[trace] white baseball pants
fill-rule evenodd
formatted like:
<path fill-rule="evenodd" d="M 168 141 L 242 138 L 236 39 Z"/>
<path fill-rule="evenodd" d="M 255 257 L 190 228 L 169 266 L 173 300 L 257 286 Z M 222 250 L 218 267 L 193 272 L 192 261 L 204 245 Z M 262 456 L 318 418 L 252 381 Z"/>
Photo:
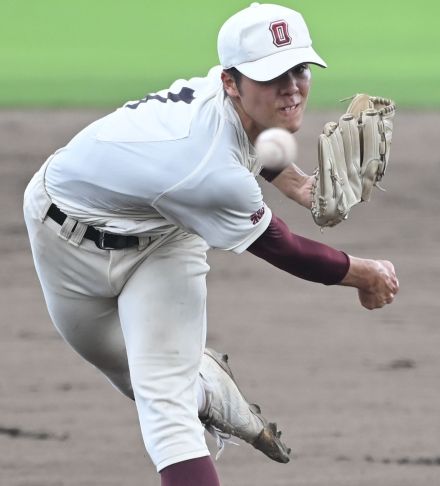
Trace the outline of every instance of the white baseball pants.
<path fill-rule="evenodd" d="M 204 429 L 198 418 L 197 399 L 197 386 L 198 372 L 206 338 L 206 275 L 209 269 L 206 259 L 207 244 L 201 238 L 177 230 L 146 241 L 142 248 L 132 248 L 121 250 L 102 250 L 97 248 L 94 242 L 81 237 L 81 233 L 70 233 L 71 223 L 70 217 L 62 226 L 46 216 L 51 201 L 44 187 L 45 164 L 29 183 L 24 196 L 24 212 L 35 265 L 50 316 L 61 335 L 80 355 L 104 373 L 114 386 L 126 395 L 135 399 L 145 446 L 158 471 L 171 464 L 185 460 L 209 455 L 204 436 Z"/>

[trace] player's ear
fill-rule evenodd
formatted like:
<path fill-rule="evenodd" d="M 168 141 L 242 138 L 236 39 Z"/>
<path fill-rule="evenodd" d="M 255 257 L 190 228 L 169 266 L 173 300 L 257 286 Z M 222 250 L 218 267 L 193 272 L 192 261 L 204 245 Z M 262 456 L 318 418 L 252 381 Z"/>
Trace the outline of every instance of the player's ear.
<path fill-rule="evenodd" d="M 223 83 L 223 87 L 228 96 L 232 98 L 234 98 L 238 97 L 240 93 L 235 80 L 232 75 L 224 70 L 223 70 L 221 74 L 221 78 Z"/>

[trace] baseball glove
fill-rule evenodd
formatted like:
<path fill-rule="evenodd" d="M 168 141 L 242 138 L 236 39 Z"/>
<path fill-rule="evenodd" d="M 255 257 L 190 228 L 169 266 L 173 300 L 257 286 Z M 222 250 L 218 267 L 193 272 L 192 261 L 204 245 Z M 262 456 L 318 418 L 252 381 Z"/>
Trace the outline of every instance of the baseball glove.
<path fill-rule="evenodd" d="M 316 224 L 322 227 L 333 226 L 346 219 L 351 208 L 362 201 L 369 201 L 373 187 L 381 180 L 385 173 L 388 163 L 393 130 L 393 121 L 396 109 L 393 101 L 385 98 L 370 96 L 366 94 L 358 94 L 353 97 L 346 113 L 341 116 L 339 123 L 333 122 L 326 123 L 318 142 L 318 155 L 319 165 L 314 174 L 315 179 L 312 191 L 312 215 Z"/>

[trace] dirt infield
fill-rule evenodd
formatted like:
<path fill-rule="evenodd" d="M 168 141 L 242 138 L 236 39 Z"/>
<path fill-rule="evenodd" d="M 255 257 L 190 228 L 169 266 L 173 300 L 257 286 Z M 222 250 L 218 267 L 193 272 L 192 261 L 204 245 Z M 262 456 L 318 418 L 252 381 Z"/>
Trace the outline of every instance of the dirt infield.
<path fill-rule="evenodd" d="M 229 446 L 217 464 L 223 486 L 430 486 L 440 485 L 440 256 L 439 139 L 440 113 L 420 113 L 398 112 L 391 165 L 384 183 L 387 193 L 376 191 L 371 203 L 354 208 L 350 220 L 321 234 L 307 212 L 286 200 L 266 183 L 262 183 L 266 201 L 296 232 L 341 248 L 353 255 L 390 259 L 396 265 L 402 288 L 394 304 L 378 311 L 366 311 L 358 304 L 355 290 L 338 287 L 328 288 L 290 277 L 249 254 L 239 256 L 218 252 L 210 253 L 208 345 L 229 353 L 232 368 L 248 396 L 261 405 L 267 416 L 277 421 L 296 457 L 287 465 L 275 464 L 247 445 Z M 1 311 L 0 342 L 0 485 L 5 486 L 156 486 L 160 482 L 144 450 L 133 404 L 115 391 L 101 375 L 69 349 L 51 325 L 33 267 L 21 212 L 23 188 L 51 151 L 65 144 L 80 128 L 106 112 L 94 110 L 22 111 L 0 110 Z M 316 136 L 324 122 L 335 117 L 334 113 L 312 112 L 307 115 L 299 138 L 302 166 L 310 173 L 316 161 Z"/>

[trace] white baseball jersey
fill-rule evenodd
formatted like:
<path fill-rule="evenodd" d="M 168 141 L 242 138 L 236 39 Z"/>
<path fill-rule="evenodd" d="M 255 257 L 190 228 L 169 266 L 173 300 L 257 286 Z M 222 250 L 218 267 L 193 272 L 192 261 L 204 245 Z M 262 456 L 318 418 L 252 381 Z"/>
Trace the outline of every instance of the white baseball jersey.
<path fill-rule="evenodd" d="M 260 169 L 252 147 L 229 98 L 224 94 L 220 76 L 221 66 L 210 69 L 207 77 L 176 81 L 170 88 L 126 104 L 114 112 L 90 125 L 73 138 L 69 144 L 55 153 L 46 170 L 46 189 L 56 205 L 70 216 L 80 221 L 114 233 L 142 235 L 161 232 L 172 225 L 201 236 L 211 247 L 242 252 L 265 231 L 271 219 L 271 211 L 263 202 L 261 190 L 255 178 Z"/>

